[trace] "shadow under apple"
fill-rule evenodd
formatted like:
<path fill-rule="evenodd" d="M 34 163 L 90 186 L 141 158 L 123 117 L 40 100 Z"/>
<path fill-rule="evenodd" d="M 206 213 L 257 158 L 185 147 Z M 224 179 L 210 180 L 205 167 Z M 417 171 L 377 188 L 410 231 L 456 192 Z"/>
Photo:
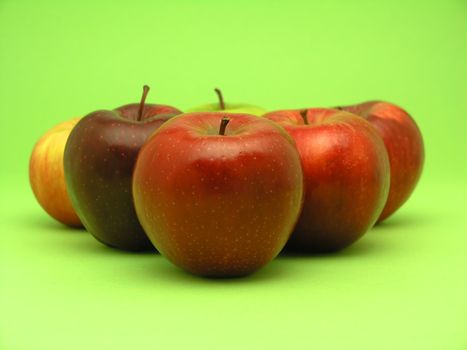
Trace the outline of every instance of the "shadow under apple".
<path fill-rule="evenodd" d="M 303 251 L 285 249 L 279 254 L 278 259 L 337 259 L 358 257 L 359 256 L 368 254 L 372 254 L 379 251 L 383 247 L 376 242 L 376 241 L 364 236 L 359 240 L 352 245 L 342 250 L 334 252 L 328 253 L 311 253 Z M 366 234 L 371 234 L 371 231 Z"/>
<path fill-rule="evenodd" d="M 74 227 L 65 225 L 46 216 L 33 214 L 24 219 L 20 219 L 21 227 L 25 228 L 27 232 L 40 231 L 48 236 L 58 234 L 62 235 L 60 241 L 56 241 L 56 237 L 51 238 L 60 245 L 60 250 L 67 249 L 73 252 L 97 255 L 124 255 L 133 256 L 153 254 L 159 254 L 155 248 L 135 252 L 122 250 L 108 246 L 100 242 L 87 232 L 84 227 Z M 50 245 L 50 240 L 46 242 Z"/>
<path fill-rule="evenodd" d="M 159 259 L 148 265 L 146 271 L 147 277 L 158 281 L 162 279 L 166 282 L 177 284 L 204 285 L 215 285 L 220 286 L 224 285 L 241 284 L 240 285 L 261 283 L 267 281 L 280 281 L 289 276 L 284 265 L 282 265 L 279 261 L 274 260 L 261 269 L 250 275 L 239 277 L 218 277 L 214 278 L 198 276 L 188 272 L 174 265 L 162 256 L 159 256 Z"/>
<path fill-rule="evenodd" d="M 282 251 L 277 258 L 263 268 L 249 276 L 233 278 L 208 278 L 200 277 L 184 271 L 172 264 L 155 250 L 140 252 L 128 252 L 109 247 L 99 242 L 95 239 L 82 228 L 68 227 L 42 215 L 31 214 L 26 218 L 13 218 L 27 231 L 33 232 L 38 229 L 44 233 L 50 233 L 50 239 L 43 243 L 49 246 L 51 242 L 56 242 L 55 250 L 59 244 L 61 250 L 68 250 L 75 255 L 83 254 L 128 260 L 127 268 L 120 272 L 130 280 L 139 279 L 146 281 L 154 280 L 156 284 L 162 280 L 166 283 L 198 285 L 226 285 L 237 284 L 241 285 L 275 281 L 282 281 L 288 278 L 295 278 L 296 274 L 291 265 L 283 262 L 292 262 L 297 260 L 330 259 L 351 259 L 370 254 L 378 255 L 389 249 L 388 242 L 378 238 L 378 232 L 387 232 L 405 230 L 411 227 L 430 224 L 430 219 L 415 215 L 408 214 L 396 215 L 379 224 L 353 245 L 341 251 L 329 254 L 314 254 L 292 251 Z M 62 235 L 60 241 L 56 240 L 56 232 Z"/>
<path fill-rule="evenodd" d="M 24 228 L 32 230 L 36 230 L 38 229 L 56 233 L 56 232 L 65 233 L 79 233 L 87 231 L 83 227 L 73 226 L 69 226 L 59 222 L 47 216 L 36 214 L 38 215 L 32 214 L 25 219 L 22 217 L 18 220 Z"/>
<path fill-rule="evenodd" d="M 432 225 L 434 221 L 436 221 L 435 217 L 428 215 L 423 215 L 417 212 L 413 213 L 403 213 L 397 213 L 382 222 L 375 225 L 372 230 L 374 232 L 385 232 L 404 229 L 414 227 L 414 226 L 419 227 L 428 225 Z M 371 234 L 371 232 L 368 233 Z"/>

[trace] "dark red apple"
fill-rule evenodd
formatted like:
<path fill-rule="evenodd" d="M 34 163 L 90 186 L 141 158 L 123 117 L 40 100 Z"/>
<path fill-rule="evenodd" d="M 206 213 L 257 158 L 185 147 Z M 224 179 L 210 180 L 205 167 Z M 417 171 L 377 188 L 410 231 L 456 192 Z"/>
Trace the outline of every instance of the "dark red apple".
<path fill-rule="evenodd" d="M 389 165 L 387 153 L 382 140 L 370 123 L 351 113 L 330 109 L 313 108 L 302 110 L 286 110 L 267 113 L 264 117 L 280 124 L 286 129 L 295 141 L 301 158 L 305 184 L 305 197 L 303 209 L 300 218 L 286 248 L 310 252 L 332 252 L 345 248 L 357 240 L 374 225 L 382 210 L 387 198 L 389 186 Z"/>
<path fill-rule="evenodd" d="M 141 147 L 146 140 L 156 129 L 173 116 L 181 113 L 178 109 L 165 105 L 145 104 L 145 99 L 149 88 L 145 85 L 141 103 L 126 105 L 113 110 L 102 110 L 94 112 L 81 119 L 73 129 L 66 144 L 64 156 L 64 166 L 67 189 L 73 206 L 86 229 L 98 240 L 109 246 L 125 250 L 135 251 L 148 249 L 152 246 L 138 221 L 134 207 L 131 189 L 131 182 L 132 174 L 137 155 Z"/>
<path fill-rule="evenodd" d="M 338 108 L 358 115 L 366 119 L 377 129 L 385 144 L 389 158 L 391 170 L 391 181 L 388 199 L 378 221 L 382 221 L 391 215 L 405 203 L 412 193 L 416 186 L 421 175 L 424 161 L 424 146 L 421 133 L 417 125 L 410 115 L 400 107 L 391 103 L 379 101 L 372 101 Z"/>
<path fill-rule="evenodd" d="M 164 125 L 148 140 L 139 153 L 133 177 L 133 189 L 136 211 L 143 227 L 157 249 L 176 265 L 194 274 L 213 277 L 240 276 L 252 273 L 266 264 L 280 252 L 290 235 L 300 212 L 303 193 L 303 180 L 299 157 L 293 141 L 283 128 L 265 119 L 246 114 L 203 112 L 188 114 L 175 118 Z"/>

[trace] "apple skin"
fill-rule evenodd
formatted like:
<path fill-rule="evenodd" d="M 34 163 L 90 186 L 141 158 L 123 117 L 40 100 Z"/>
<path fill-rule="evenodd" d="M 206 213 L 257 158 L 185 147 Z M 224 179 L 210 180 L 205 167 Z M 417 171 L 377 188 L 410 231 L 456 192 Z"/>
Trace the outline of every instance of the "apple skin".
<path fill-rule="evenodd" d="M 265 119 L 245 114 L 204 112 L 183 115 L 175 118 L 164 125 L 145 143 L 138 156 L 133 177 L 133 189 L 136 211 L 143 227 L 156 248 L 174 264 L 194 274 L 209 277 L 226 277 L 243 276 L 254 272 L 272 260 L 281 250 L 290 236 L 301 209 L 303 194 L 303 179 L 299 157 L 293 141 L 281 127 Z M 223 117 L 230 119 L 225 135 L 218 135 L 219 126 Z"/>
<path fill-rule="evenodd" d="M 335 252 L 349 246 L 357 240 L 374 225 L 382 210 L 387 198 L 389 186 L 389 161 L 383 141 L 370 123 L 359 117 L 350 113 L 331 109 L 315 108 L 303 110 L 287 110 L 268 113 L 264 117 L 280 124 L 286 129 L 295 141 L 301 158 L 305 184 L 305 197 L 303 209 L 299 220 L 286 249 L 317 253 Z M 306 115 L 308 122 L 307 126 L 301 113 Z"/>
<path fill-rule="evenodd" d="M 131 251 L 151 250 L 152 246 L 136 217 L 131 190 L 131 180 L 134 164 L 139 150 L 148 137 L 167 120 L 182 112 L 172 107 L 161 105 L 145 105 L 141 118 L 138 120 L 138 104 L 133 104 L 120 107 L 112 111 L 108 110 L 102 110 L 91 113 L 82 119 L 75 127 L 71 133 L 66 145 L 64 158 L 65 174 L 67 186 L 73 205 L 85 227 L 97 240 L 111 247 Z"/>
<path fill-rule="evenodd" d="M 34 147 L 30 157 L 29 168 L 29 179 L 32 190 L 37 200 L 43 209 L 52 217 L 60 222 L 69 226 L 78 227 L 82 226 L 81 222 L 72 206 L 69 196 L 66 189 L 63 162 L 63 156 L 66 142 L 72 129 L 78 122 L 81 118 L 75 118 L 60 123 L 49 130 L 38 140 Z"/>
<path fill-rule="evenodd" d="M 202 112 L 220 112 L 224 113 L 245 114 L 260 116 L 266 113 L 266 110 L 260 107 L 252 105 L 247 104 L 233 103 L 226 103 L 223 96 L 222 91 L 218 88 L 213 89 L 216 93 L 218 98 L 218 102 L 199 106 L 187 110 L 187 113 Z"/>
<path fill-rule="evenodd" d="M 402 206 L 408 199 L 413 192 L 420 178 L 423 168 L 425 155 L 422 135 L 417 125 L 410 115 L 400 107 L 392 103 L 380 101 L 371 101 L 363 103 L 349 106 L 340 107 L 338 108 L 358 115 L 366 119 L 376 128 L 384 142 L 388 153 L 391 170 L 391 181 L 388 200 L 377 222 L 381 222 L 390 216 Z"/>
<path fill-rule="evenodd" d="M 264 108 L 248 104 L 232 103 L 225 103 L 225 109 L 221 109 L 218 103 L 213 103 L 211 104 L 207 104 L 192 108 L 187 110 L 187 113 L 200 112 L 217 112 L 230 113 L 245 114 L 249 114 L 257 116 L 261 116 L 267 112 Z"/>

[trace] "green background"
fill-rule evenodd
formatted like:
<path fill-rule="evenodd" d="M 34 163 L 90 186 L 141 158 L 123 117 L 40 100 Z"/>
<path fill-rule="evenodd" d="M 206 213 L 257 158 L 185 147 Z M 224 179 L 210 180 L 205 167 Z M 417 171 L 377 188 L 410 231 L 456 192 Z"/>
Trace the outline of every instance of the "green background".
<path fill-rule="evenodd" d="M 50 349 L 316 349 L 467 349 L 467 220 L 465 200 L 467 193 L 466 137 L 467 125 L 467 1 L 222 1 L 24 1 L 0 0 L 0 127 L 1 131 L 0 282 L 0 350 Z M 239 280 L 205 280 L 183 273 L 156 254 L 125 254 L 102 246 L 84 231 L 70 230 L 49 218 L 35 201 L 27 180 L 28 157 L 36 140 L 48 129 L 65 119 L 139 100 L 143 83 L 153 87 L 148 101 L 172 104 L 182 109 L 215 100 L 214 86 L 222 87 L 227 101 L 253 103 L 271 109 L 348 104 L 371 99 L 385 99 L 404 106 L 418 122 L 426 143 L 426 163 L 421 182 L 410 201 L 387 222 L 373 229 L 357 244 L 337 255 L 300 257 L 281 256 L 255 275 Z"/>

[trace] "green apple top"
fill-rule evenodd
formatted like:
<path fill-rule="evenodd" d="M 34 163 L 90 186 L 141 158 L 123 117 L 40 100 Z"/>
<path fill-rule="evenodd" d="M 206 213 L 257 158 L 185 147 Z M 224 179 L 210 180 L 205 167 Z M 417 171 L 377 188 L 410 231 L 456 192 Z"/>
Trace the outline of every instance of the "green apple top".
<path fill-rule="evenodd" d="M 253 105 L 241 103 L 225 103 L 222 93 L 220 89 L 217 88 L 213 90 L 217 93 L 219 101 L 216 103 L 207 104 L 192 108 L 188 109 L 187 112 L 216 112 L 220 111 L 228 113 L 242 113 L 251 114 L 256 116 L 260 116 L 266 113 L 266 111 L 264 108 Z"/>

